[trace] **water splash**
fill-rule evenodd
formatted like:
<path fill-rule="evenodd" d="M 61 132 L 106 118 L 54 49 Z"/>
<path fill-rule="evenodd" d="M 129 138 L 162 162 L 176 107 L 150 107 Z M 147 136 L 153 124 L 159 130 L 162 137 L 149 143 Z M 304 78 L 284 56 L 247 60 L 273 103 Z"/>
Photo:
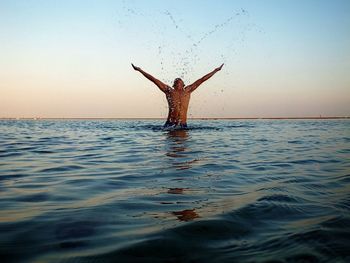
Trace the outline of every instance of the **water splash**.
<path fill-rule="evenodd" d="M 249 15 L 248 11 L 244 9 L 232 10 L 231 15 L 212 25 L 209 29 L 205 28 L 201 33 L 197 33 L 191 25 L 192 21 L 187 21 L 178 14 L 174 15 L 174 13 L 167 9 L 163 10 L 157 10 L 141 9 L 136 3 L 123 1 L 123 14 L 118 17 L 121 24 L 128 25 L 135 23 L 135 17 L 142 17 L 142 23 L 141 28 L 145 27 L 152 32 L 148 39 L 141 44 L 149 51 L 149 54 L 154 54 L 157 59 L 152 58 L 154 63 L 159 63 L 159 67 L 162 72 L 162 79 L 170 85 L 175 77 L 181 77 L 187 85 L 201 76 L 198 73 L 198 67 L 204 66 L 204 61 L 208 60 L 208 44 L 216 41 L 215 38 L 219 36 L 221 37 L 219 45 L 223 47 L 218 50 L 210 50 L 210 61 L 216 61 L 219 63 L 228 63 L 232 57 L 236 55 L 243 42 L 246 37 L 246 31 L 251 29 L 253 24 L 249 20 Z M 128 26 L 128 31 L 133 30 Z M 153 43 L 156 38 L 157 43 Z M 222 38 L 223 34 L 225 38 Z"/>

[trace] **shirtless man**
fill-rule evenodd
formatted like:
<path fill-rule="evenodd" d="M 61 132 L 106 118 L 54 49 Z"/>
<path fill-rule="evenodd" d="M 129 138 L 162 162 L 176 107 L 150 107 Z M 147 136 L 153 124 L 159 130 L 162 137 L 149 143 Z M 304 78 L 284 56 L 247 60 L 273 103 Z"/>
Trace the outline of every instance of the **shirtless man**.
<path fill-rule="evenodd" d="M 217 72 L 220 71 L 224 64 L 204 76 L 193 83 L 187 86 L 185 86 L 184 82 L 179 78 L 175 78 L 172 88 L 144 71 L 140 68 L 133 65 L 134 70 L 138 71 L 155 84 L 161 91 L 165 93 L 168 103 L 169 111 L 166 123 L 165 122 L 164 128 L 187 128 L 187 114 L 190 98 L 191 93 L 200 85 L 211 77 Z"/>

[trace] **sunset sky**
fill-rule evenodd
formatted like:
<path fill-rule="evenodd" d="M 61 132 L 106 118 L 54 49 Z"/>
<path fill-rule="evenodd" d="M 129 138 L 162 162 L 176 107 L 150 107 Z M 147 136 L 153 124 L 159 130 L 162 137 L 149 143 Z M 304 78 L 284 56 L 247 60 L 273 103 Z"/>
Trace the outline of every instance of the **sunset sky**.
<path fill-rule="evenodd" d="M 176 77 L 182 77 L 188 85 L 224 62 L 224 68 L 194 92 L 190 104 L 189 117 L 291 117 L 314 116 L 350 116 L 350 1 L 295 0 L 189 1 L 88 1 L 84 0 L 60 1 L 0 0 L 0 117 L 167 117 L 167 105 L 164 95 L 150 82 L 132 69 L 129 63 L 133 63 L 166 83 L 171 84 Z"/>

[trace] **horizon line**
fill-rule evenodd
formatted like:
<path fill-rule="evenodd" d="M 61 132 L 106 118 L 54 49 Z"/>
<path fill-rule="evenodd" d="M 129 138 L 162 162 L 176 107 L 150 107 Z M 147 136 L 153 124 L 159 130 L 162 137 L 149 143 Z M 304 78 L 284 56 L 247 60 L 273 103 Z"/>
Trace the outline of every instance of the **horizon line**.
<path fill-rule="evenodd" d="M 166 120 L 166 118 L 156 117 L 0 117 L 0 120 Z M 256 120 L 260 119 L 267 120 L 282 120 L 287 119 L 296 120 L 301 119 L 299 120 L 308 119 L 350 119 L 350 116 L 305 116 L 303 117 L 198 117 L 186 118 L 189 120 Z"/>

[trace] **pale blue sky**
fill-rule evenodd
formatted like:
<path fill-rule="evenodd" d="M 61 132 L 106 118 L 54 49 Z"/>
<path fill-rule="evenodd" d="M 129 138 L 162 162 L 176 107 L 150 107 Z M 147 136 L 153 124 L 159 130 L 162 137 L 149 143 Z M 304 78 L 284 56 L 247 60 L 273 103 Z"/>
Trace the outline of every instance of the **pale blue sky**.
<path fill-rule="evenodd" d="M 259 1 L 56 1 L 1 1 L 0 2 L 0 117 L 165 117 L 167 112 L 164 95 L 150 82 L 130 68 L 132 62 L 170 85 L 175 77 L 181 76 L 188 84 L 225 62 L 224 69 L 193 93 L 190 108 L 190 117 L 238 117 L 345 116 L 350 116 L 350 1 L 325 1 L 317 0 L 295 1 L 279 0 Z"/>

